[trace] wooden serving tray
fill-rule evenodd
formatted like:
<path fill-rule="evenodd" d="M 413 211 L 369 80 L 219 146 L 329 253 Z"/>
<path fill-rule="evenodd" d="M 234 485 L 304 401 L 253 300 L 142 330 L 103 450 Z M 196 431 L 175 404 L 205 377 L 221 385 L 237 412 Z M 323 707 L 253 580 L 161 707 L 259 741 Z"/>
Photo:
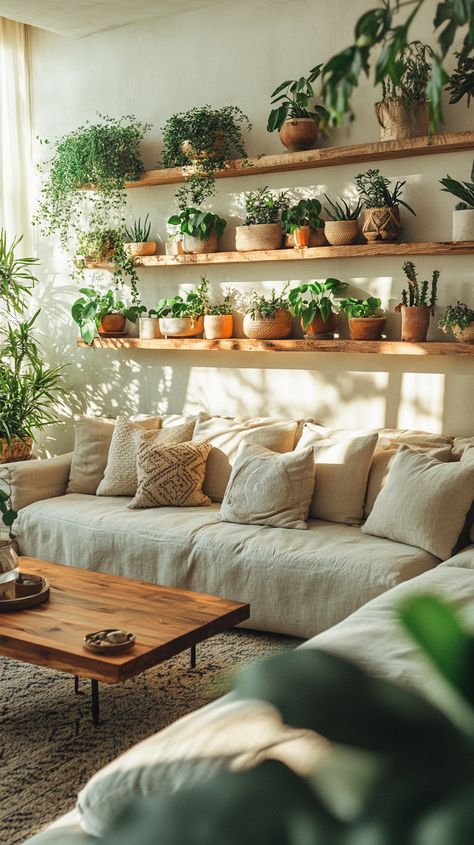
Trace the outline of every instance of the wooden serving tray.
<path fill-rule="evenodd" d="M 33 595 L 10 599 L 0 599 L 0 612 L 9 612 L 33 607 L 49 599 L 50 589 L 50 584 L 43 578 L 43 585 L 41 591 Z"/>

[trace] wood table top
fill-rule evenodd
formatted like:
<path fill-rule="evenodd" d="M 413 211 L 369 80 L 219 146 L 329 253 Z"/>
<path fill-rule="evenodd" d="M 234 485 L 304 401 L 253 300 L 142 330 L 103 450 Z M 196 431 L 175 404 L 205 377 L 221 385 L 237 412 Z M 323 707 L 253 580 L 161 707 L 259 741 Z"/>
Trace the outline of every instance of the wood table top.
<path fill-rule="evenodd" d="M 0 655 L 112 684 L 134 676 L 218 633 L 224 632 L 250 616 L 250 605 L 209 595 L 132 580 L 124 577 L 75 568 L 26 557 L 20 557 L 21 572 L 43 576 L 51 585 L 49 601 L 30 609 L 0 614 Z M 136 635 L 136 643 L 130 651 L 112 656 L 92 653 L 84 648 L 83 635 L 105 629 L 115 628 L 131 631 Z"/>

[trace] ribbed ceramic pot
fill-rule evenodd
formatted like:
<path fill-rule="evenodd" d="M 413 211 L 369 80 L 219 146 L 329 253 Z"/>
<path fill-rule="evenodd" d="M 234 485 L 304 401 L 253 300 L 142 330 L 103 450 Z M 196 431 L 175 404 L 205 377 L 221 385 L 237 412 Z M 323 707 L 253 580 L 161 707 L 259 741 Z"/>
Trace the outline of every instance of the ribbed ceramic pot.
<path fill-rule="evenodd" d="M 233 333 L 233 318 L 232 314 L 227 315 L 204 315 L 204 334 L 207 339 L 224 339 L 231 338 Z"/>
<path fill-rule="evenodd" d="M 464 210 L 455 210 L 453 213 L 453 242 L 474 242 L 474 209 L 466 209 Z"/>
<path fill-rule="evenodd" d="M 213 253 L 217 251 L 218 241 L 217 233 L 214 230 L 210 235 L 208 239 L 202 241 L 200 238 L 184 234 L 182 242 L 184 254 L 194 254 Z"/>
<path fill-rule="evenodd" d="M 139 337 L 142 339 L 150 339 L 161 338 L 162 336 L 159 326 L 159 318 L 155 317 L 139 317 Z"/>
<path fill-rule="evenodd" d="M 337 317 L 335 314 L 331 314 L 328 320 L 323 320 L 321 315 L 317 315 L 305 330 L 302 322 L 301 323 L 305 338 L 310 339 L 333 339 L 337 326 Z"/>
<path fill-rule="evenodd" d="M 192 337 L 202 335 L 204 327 L 204 321 L 202 315 L 193 320 L 189 317 L 181 318 L 172 318 L 168 317 L 159 319 L 159 328 L 163 337 Z"/>
<path fill-rule="evenodd" d="M 280 249 L 282 241 L 282 233 L 280 223 L 271 223 L 269 224 L 255 224 L 240 226 L 236 226 L 236 251 L 270 250 Z"/>
<path fill-rule="evenodd" d="M 431 310 L 429 306 L 409 306 L 401 305 L 402 329 L 401 340 L 411 342 L 422 342 L 426 341 L 431 315 Z"/>
<path fill-rule="evenodd" d="M 283 309 L 278 309 L 273 317 L 265 317 L 258 314 L 255 319 L 251 314 L 247 313 L 244 318 L 243 325 L 243 330 L 246 337 L 257 339 L 283 339 L 288 337 L 291 333 L 293 326 L 293 319 L 291 314 L 287 311 Z"/>
<path fill-rule="evenodd" d="M 458 326 L 453 327 L 452 329 L 455 339 L 460 342 L 467 343 L 474 343 L 474 322 L 472 322 L 463 329 Z"/>
<path fill-rule="evenodd" d="M 359 236 L 358 220 L 348 220 L 346 221 L 326 221 L 324 231 L 325 236 L 329 244 L 336 246 L 344 245 L 348 245 L 356 242 Z"/>
<path fill-rule="evenodd" d="M 429 129 L 428 102 L 417 102 L 413 108 L 407 106 L 402 98 L 388 98 L 375 104 L 375 109 L 380 128 L 380 136 L 382 141 L 396 140 L 428 135 Z"/>
<path fill-rule="evenodd" d="M 28 460 L 30 457 L 32 449 L 33 441 L 31 437 L 27 437 L 23 439 L 19 437 L 13 437 L 10 446 L 8 443 L 7 439 L 3 437 L 0 437 L 0 444 L 1 448 L 0 453 L 0 464 L 10 462 L 14 462 Z"/>
<path fill-rule="evenodd" d="M 157 243 L 148 241 L 149 242 L 130 242 L 124 244 L 124 249 L 126 253 L 134 257 L 148 256 L 156 254 Z"/>
<path fill-rule="evenodd" d="M 349 317 L 349 330 L 351 339 L 356 340 L 379 340 L 381 337 L 386 325 L 386 317 L 380 316 L 375 316 L 371 317 Z"/>
<path fill-rule="evenodd" d="M 367 242 L 380 240 L 388 242 L 396 242 L 400 240 L 402 229 L 400 217 L 400 211 L 398 206 L 393 207 L 369 208 L 364 210 L 362 214 L 362 233 Z"/>
<path fill-rule="evenodd" d="M 126 319 L 125 315 L 121 314 L 115 314 L 112 313 L 104 315 L 98 329 L 99 334 L 104 333 L 108 334 L 113 333 L 121 333 L 125 331 Z"/>
<path fill-rule="evenodd" d="M 279 132 L 280 139 L 283 145 L 290 151 L 298 151 L 312 148 L 316 143 L 319 133 L 319 127 L 315 120 L 311 118 L 296 118 L 286 120 Z"/>

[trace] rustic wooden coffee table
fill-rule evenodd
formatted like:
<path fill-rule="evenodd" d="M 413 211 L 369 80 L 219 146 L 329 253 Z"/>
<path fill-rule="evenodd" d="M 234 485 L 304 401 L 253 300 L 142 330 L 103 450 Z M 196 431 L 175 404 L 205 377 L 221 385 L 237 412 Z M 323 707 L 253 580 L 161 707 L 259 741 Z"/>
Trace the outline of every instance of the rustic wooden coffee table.
<path fill-rule="evenodd" d="M 20 560 L 20 571 L 44 577 L 51 585 L 50 600 L 31 609 L 0 614 L 0 655 L 73 674 L 77 693 L 79 676 L 91 680 L 93 723 L 99 725 L 99 682 L 114 684 L 129 679 L 187 649 L 191 649 L 191 669 L 195 666 L 197 644 L 249 618 L 250 606 L 213 596 L 136 581 L 131 579 L 74 568 L 22 556 Z M 108 628 L 121 629 L 134 632 L 137 642 L 130 651 L 112 656 L 89 652 L 83 645 L 83 635 Z"/>

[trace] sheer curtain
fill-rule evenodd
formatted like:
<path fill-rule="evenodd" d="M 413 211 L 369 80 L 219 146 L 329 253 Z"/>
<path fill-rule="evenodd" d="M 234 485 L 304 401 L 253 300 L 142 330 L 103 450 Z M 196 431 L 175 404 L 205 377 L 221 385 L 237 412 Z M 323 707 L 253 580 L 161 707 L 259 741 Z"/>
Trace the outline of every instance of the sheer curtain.
<path fill-rule="evenodd" d="M 27 28 L 22 24 L 0 17 L 0 227 L 5 227 L 9 241 L 17 234 L 24 234 L 23 249 L 28 250 L 31 214 L 31 187 L 32 173 L 29 84 Z"/>

